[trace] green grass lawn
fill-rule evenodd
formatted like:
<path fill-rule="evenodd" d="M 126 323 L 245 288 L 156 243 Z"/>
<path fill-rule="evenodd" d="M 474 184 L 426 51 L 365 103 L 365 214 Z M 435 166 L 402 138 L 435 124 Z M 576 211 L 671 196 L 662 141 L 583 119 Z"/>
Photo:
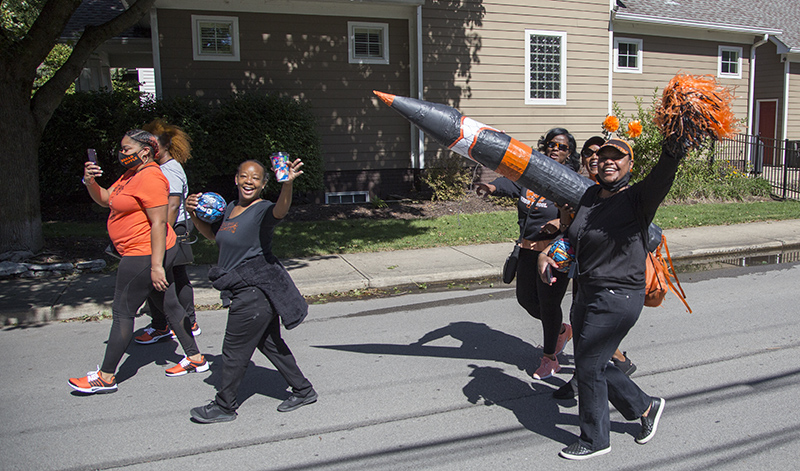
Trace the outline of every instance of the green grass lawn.
<path fill-rule="evenodd" d="M 516 209 L 498 212 L 447 216 L 434 219 L 402 220 L 384 220 L 362 219 L 309 222 L 286 222 L 277 227 L 272 251 L 280 258 L 290 258 L 343 253 L 386 251 L 453 245 L 470 245 L 501 242 L 511 242 L 518 237 Z M 800 201 L 767 201 L 748 203 L 717 203 L 661 206 L 656 216 L 655 223 L 666 229 L 800 218 Z M 107 237 L 104 223 L 53 222 L 43 225 L 45 238 L 71 236 Z M 195 264 L 216 264 L 217 254 L 216 245 L 201 236 L 194 246 Z"/>

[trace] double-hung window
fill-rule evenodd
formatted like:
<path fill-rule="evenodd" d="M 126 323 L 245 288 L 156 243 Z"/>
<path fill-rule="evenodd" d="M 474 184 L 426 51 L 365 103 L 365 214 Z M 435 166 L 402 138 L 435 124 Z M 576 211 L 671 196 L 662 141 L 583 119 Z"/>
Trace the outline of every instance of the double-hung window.
<path fill-rule="evenodd" d="M 742 48 L 740 47 L 718 46 L 718 77 L 723 78 L 741 78 L 742 52 Z"/>
<path fill-rule="evenodd" d="M 525 30 L 525 44 L 526 48 L 525 59 L 525 103 L 539 105 L 566 105 L 566 44 L 567 36 L 565 32 L 559 32 L 535 30 Z"/>
<path fill-rule="evenodd" d="M 643 43 L 642 39 L 614 38 L 614 72 L 629 73 L 642 73 L 642 47 Z"/>

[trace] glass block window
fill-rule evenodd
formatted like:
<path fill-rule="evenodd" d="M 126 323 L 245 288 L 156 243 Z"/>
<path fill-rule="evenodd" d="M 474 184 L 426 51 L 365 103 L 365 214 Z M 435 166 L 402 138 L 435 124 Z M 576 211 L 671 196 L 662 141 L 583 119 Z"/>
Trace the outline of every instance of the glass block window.
<path fill-rule="evenodd" d="M 526 89 L 525 104 L 566 104 L 566 33 L 530 30 L 526 30 L 526 79 L 525 83 Z"/>
<path fill-rule="evenodd" d="M 192 15 L 193 56 L 195 60 L 218 61 L 239 61 L 238 17 L 216 17 Z"/>
<path fill-rule="evenodd" d="M 735 78 L 741 78 L 741 65 L 742 47 L 735 47 L 719 46 L 718 59 L 718 77 Z"/>
<path fill-rule="evenodd" d="M 642 44 L 644 42 L 640 39 L 614 38 L 614 72 L 633 73 L 642 73 Z"/>
<path fill-rule="evenodd" d="M 385 64 L 389 64 L 388 24 L 384 23 L 374 23 L 348 22 L 348 29 L 349 33 L 348 37 L 349 63 Z"/>

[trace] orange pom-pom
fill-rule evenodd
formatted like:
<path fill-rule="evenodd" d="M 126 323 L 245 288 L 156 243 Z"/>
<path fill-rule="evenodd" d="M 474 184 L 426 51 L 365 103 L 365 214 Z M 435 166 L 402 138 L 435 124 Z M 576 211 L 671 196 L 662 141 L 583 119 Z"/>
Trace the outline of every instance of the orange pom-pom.
<path fill-rule="evenodd" d="M 637 137 L 641 135 L 643 130 L 642 124 L 637 120 L 628 123 L 627 128 L 627 136 L 632 139 Z"/>
<path fill-rule="evenodd" d="M 731 136 L 736 133 L 735 118 L 730 106 L 734 97 L 731 89 L 721 86 L 713 76 L 698 76 L 677 74 L 664 90 L 661 103 L 655 111 L 654 121 L 664 136 L 677 138 L 685 142 L 687 149 L 699 148 L 705 139 L 710 138 L 716 140 Z"/>
<path fill-rule="evenodd" d="M 618 130 L 620 124 L 619 120 L 616 116 L 610 115 L 605 118 L 602 125 L 605 130 L 612 133 Z"/>

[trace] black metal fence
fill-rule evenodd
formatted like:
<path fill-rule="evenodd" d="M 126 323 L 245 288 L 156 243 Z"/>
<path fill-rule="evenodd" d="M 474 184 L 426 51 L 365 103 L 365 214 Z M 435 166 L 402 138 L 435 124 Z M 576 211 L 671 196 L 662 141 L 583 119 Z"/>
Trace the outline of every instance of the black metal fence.
<path fill-rule="evenodd" d="M 783 199 L 800 199 L 800 141 L 770 139 L 751 135 L 740 134 L 733 138 L 720 141 L 715 144 L 714 159 L 728 161 L 741 172 L 747 172 L 765 179 L 771 183 L 773 195 Z"/>

